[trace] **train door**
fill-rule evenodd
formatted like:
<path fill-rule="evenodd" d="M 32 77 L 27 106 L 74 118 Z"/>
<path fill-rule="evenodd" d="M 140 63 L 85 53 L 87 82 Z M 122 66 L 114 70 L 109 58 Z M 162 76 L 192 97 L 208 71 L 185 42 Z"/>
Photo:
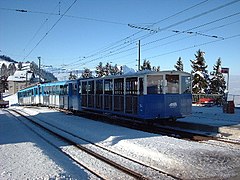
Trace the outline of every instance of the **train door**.
<path fill-rule="evenodd" d="M 59 92 L 60 90 L 59 95 L 59 108 L 64 108 L 64 85 L 60 85 L 59 89 L 60 88 Z"/>
<path fill-rule="evenodd" d="M 78 88 L 77 81 L 76 81 L 72 83 L 72 99 L 71 97 L 72 101 L 72 106 L 73 110 L 78 110 L 79 109 L 78 104 Z"/>
<path fill-rule="evenodd" d="M 166 91 L 165 104 L 164 102 L 165 108 L 166 117 L 179 117 L 181 116 L 180 109 L 180 97 L 179 93 L 180 93 L 179 75 L 170 74 L 166 74 L 166 78 L 167 84 Z"/>
<path fill-rule="evenodd" d="M 64 109 L 68 109 L 69 107 L 69 101 L 68 92 L 69 94 L 68 84 L 65 84 L 63 87 L 63 92 L 64 90 L 63 94 L 64 98 L 63 99 Z"/>

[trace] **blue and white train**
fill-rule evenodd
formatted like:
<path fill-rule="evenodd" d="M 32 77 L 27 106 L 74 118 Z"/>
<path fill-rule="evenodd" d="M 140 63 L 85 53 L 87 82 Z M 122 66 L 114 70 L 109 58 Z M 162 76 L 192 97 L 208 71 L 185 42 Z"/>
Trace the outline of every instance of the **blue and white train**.
<path fill-rule="evenodd" d="M 109 76 L 98 78 L 81 79 L 49 83 L 41 84 L 18 91 L 18 100 L 20 105 L 39 105 L 59 108 L 77 111 L 88 111 L 122 116 L 146 120 L 155 119 L 175 119 L 189 115 L 192 110 L 191 78 L 191 74 L 179 71 L 162 71 L 158 72 L 146 71 L 140 71 L 136 73 L 114 76 Z"/>

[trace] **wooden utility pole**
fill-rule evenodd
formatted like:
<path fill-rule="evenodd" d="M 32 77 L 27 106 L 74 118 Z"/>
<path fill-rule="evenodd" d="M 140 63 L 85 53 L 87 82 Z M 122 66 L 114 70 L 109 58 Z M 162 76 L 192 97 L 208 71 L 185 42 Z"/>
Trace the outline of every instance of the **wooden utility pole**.
<path fill-rule="evenodd" d="M 40 75 L 41 63 L 41 57 L 38 57 L 39 63 L 39 84 L 41 82 Z"/>
<path fill-rule="evenodd" d="M 138 46 L 138 71 L 140 71 L 140 48 L 141 44 L 140 46 L 140 41 L 139 39 Z"/>

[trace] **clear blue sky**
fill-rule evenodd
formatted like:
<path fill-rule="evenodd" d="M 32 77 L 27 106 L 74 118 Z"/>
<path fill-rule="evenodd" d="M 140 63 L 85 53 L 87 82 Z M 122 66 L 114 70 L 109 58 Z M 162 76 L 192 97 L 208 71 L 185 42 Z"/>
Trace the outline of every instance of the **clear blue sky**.
<path fill-rule="evenodd" d="M 66 68 L 73 69 L 94 68 L 100 61 L 104 63 L 109 62 L 120 65 L 126 65 L 136 69 L 138 54 L 138 40 L 141 40 L 141 60 L 146 59 L 150 61 L 152 66 L 160 66 L 162 70 L 173 69 L 174 65 L 180 56 L 183 61 L 185 71 L 191 71 L 191 66 L 190 59 L 194 59 L 196 51 L 200 49 L 206 53 L 205 58 L 209 72 L 219 57 L 222 59 L 222 67 L 230 67 L 230 74 L 236 75 L 240 74 L 239 66 L 240 18 L 240 1 L 230 4 L 233 0 L 120 0 L 79 0 L 73 4 L 74 0 L 42 0 L 40 1 L 0 0 L 0 54 L 9 56 L 18 61 L 37 61 L 37 57 L 41 56 L 43 63 L 47 65 L 60 66 L 64 64 Z M 149 28 L 154 31 L 145 30 L 129 27 L 128 23 L 137 27 Z M 20 12 L 15 10 L 27 10 L 27 12 Z M 67 10 L 72 5 L 68 12 Z"/>

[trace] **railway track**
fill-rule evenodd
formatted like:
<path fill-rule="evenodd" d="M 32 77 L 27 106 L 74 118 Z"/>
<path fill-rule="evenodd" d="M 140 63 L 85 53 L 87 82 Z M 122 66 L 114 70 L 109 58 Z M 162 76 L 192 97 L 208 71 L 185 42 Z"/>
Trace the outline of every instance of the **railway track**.
<path fill-rule="evenodd" d="M 189 131 L 189 130 L 176 127 L 173 126 L 171 127 L 167 125 L 166 126 L 156 123 L 152 123 L 144 122 L 132 119 L 125 118 L 116 116 L 116 117 L 101 115 L 91 112 L 88 112 L 84 113 L 80 113 L 80 116 L 83 116 L 89 118 L 93 120 L 98 120 L 106 122 L 112 124 L 114 124 L 122 126 L 133 129 L 140 130 L 146 132 L 164 135 L 181 139 L 189 140 L 199 142 L 207 141 L 212 140 L 220 142 L 227 143 L 234 145 L 239 145 L 240 147 L 240 142 L 232 140 L 225 138 L 208 135 L 199 132 Z M 68 110 L 62 110 L 67 114 L 74 114 L 79 115 L 79 113 L 74 113 Z M 104 120 L 102 120 L 103 118 L 104 116 Z"/>
<path fill-rule="evenodd" d="M 107 175 L 100 170 L 90 167 L 81 161 L 78 160 L 70 154 L 65 152 L 64 150 L 60 148 L 55 146 L 57 148 L 69 157 L 74 161 L 85 168 L 96 176 L 101 179 L 115 179 L 116 177 L 122 179 L 164 179 L 168 178 L 169 179 L 182 179 L 179 177 L 177 177 L 169 173 L 165 172 L 153 167 L 146 165 L 143 163 L 120 154 L 116 152 L 110 150 L 102 146 L 96 144 L 90 141 L 65 130 L 54 125 L 44 121 L 38 118 L 34 117 L 34 119 L 27 113 L 22 111 L 20 112 L 16 110 L 8 110 L 12 115 L 17 116 L 13 113 L 20 115 L 35 125 L 48 132 L 65 142 L 88 155 L 100 161 L 100 166 L 105 167 L 109 167 L 111 172 L 117 172 L 117 174 L 115 173 L 111 176 Z M 88 147 L 85 146 L 80 144 L 88 144 Z M 112 168 L 117 169 L 112 171 Z M 48 143 L 49 140 L 45 138 Z M 24 123 L 21 119 L 20 121 Z M 20 119 L 19 117 L 16 118 Z"/>
<path fill-rule="evenodd" d="M 115 116 L 108 116 L 108 115 L 91 112 L 83 112 L 85 113 L 78 112 L 74 112 L 64 109 L 57 109 L 57 110 L 65 113 L 68 114 L 86 117 L 92 120 L 96 120 L 106 122 L 110 124 L 114 124 L 122 126 L 133 129 L 140 130 L 146 132 L 158 134 L 165 135 L 176 138 L 182 139 L 199 142 L 205 142 L 211 140 L 234 145 L 239 145 L 240 147 L 240 141 L 237 141 L 225 138 L 208 135 L 199 132 L 189 131 L 190 130 L 174 127 L 170 127 L 168 122 L 167 121 L 166 126 L 156 123 L 148 123 L 132 119 Z M 57 108 L 52 108 L 55 109 Z"/>

